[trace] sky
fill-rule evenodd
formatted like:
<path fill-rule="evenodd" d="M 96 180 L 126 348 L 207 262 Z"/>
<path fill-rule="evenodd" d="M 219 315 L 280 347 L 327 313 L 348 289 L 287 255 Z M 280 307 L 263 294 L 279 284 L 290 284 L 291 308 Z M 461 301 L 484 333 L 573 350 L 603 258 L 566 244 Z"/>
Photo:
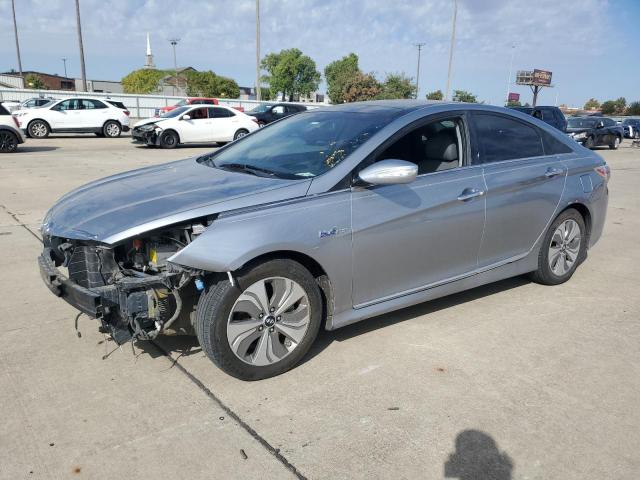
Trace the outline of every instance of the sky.
<path fill-rule="evenodd" d="M 506 96 L 511 55 L 513 59 L 513 82 L 516 70 L 544 69 L 552 71 L 554 88 L 543 89 L 538 104 L 581 106 L 591 96 L 601 101 L 624 96 L 628 102 L 640 99 L 640 0 L 458 0 L 457 38 L 454 51 L 452 89 L 470 90 L 486 103 L 500 104 Z M 402 72 L 415 79 L 417 62 L 416 43 L 423 42 L 420 77 L 420 97 L 438 88 L 445 91 L 454 0 L 261 0 L 261 54 L 297 47 L 313 59 L 322 73 L 327 64 L 353 51 L 360 57 L 360 68 L 383 79 L 386 73 Z M 178 66 L 191 66 L 233 78 L 242 86 L 252 86 L 255 78 L 255 0 L 80 0 L 87 78 L 101 80 L 119 80 L 130 71 L 144 66 L 147 31 L 150 35 L 157 68 L 173 68 L 170 38 L 181 38 L 177 48 Z M 62 57 L 66 57 L 69 76 L 80 77 L 74 0 L 15 0 L 23 69 L 64 74 Z M 0 0 L 0 72 L 17 68 L 10 0 Z M 522 102 L 532 101 L 529 87 L 511 85 L 509 91 L 520 93 Z"/>

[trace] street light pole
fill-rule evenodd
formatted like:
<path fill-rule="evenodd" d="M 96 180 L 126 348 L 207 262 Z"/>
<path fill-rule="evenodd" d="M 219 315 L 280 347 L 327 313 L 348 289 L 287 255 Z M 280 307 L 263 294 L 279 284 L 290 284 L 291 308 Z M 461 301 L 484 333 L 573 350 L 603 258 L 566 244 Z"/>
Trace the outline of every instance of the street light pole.
<path fill-rule="evenodd" d="M 81 26 L 80 11 L 79 0 L 75 1 L 76 6 L 76 10 L 77 28 L 79 48 L 80 56 L 81 78 L 82 91 L 87 92 L 87 85 L 86 76 L 84 55 L 82 35 Z"/>
<path fill-rule="evenodd" d="M 256 0 L 256 100 L 261 101 L 261 92 L 260 69 L 260 4 L 259 0 Z"/>
<path fill-rule="evenodd" d="M 64 66 L 64 74 L 66 78 L 67 76 L 67 69 L 66 65 L 67 59 L 68 58 L 64 57 L 62 59 Z"/>
<path fill-rule="evenodd" d="M 23 81 L 23 89 L 24 87 L 24 80 L 22 67 L 20 50 L 19 43 L 17 26 L 15 8 L 15 0 L 12 0 L 12 7 L 13 17 L 14 31 L 16 48 L 18 64 L 19 74 Z"/>
<path fill-rule="evenodd" d="M 419 83 L 420 69 L 421 51 L 422 47 L 426 44 L 423 41 L 419 43 L 413 45 L 416 46 L 418 50 L 417 66 L 416 85 L 416 100 L 419 96 Z"/>
<path fill-rule="evenodd" d="M 178 88 L 178 79 L 179 81 L 178 74 L 177 61 L 176 50 L 176 46 L 180 39 L 178 38 L 174 38 L 169 40 L 173 48 L 173 55 L 174 63 L 175 75 L 174 90 L 174 94 L 175 96 Z"/>
<path fill-rule="evenodd" d="M 515 43 L 512 43 L 511 48 L 511 53 L 510 60 L 508 77 L 506 89 L 506 94 L 505 101 L 507 105 L 509 101 L 509 92 L 511 83 L 512 69 L 515 51 L 516 46 Z"/>
<path fill-rule="evenodd" d="M 447 80 L 446 93 L 445 100 L 451 100 L 450 92 L 451 78 L 452 69 L 453 55 L 455 43 L 456 24 L 457 16 L 457 0 L 454 0 L 454 9 L 452 25 L 452 31 L 450 48 L 449 59 L 448 73 Z"/>

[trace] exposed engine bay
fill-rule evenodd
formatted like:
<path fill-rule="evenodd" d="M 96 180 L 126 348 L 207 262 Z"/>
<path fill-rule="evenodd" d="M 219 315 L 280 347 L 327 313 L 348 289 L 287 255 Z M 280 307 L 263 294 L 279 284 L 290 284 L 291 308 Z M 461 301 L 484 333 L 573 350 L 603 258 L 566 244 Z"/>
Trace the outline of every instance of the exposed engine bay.
<path fill-rule="evenodd" d="M 199 292 L 205 287 L 202 278 L 204 272 L 189 269 L 169 262 L 169 258 L 190 243 L 205 230 L 210 222 L 202 221 L 167 228 L 127 240 L 117 245 L 106 245 L 102 243 L 44 236 L 45 250 L 40 260 L 41 272 L 50 289 L 86 314 L 101 321 L 101 331 L 109 333 L 118 344 L 137 339 L 153 339 L 159 334 L 194 334 L 192 318 Z M 66 268 L 66 279 L 56 267 Z"/>

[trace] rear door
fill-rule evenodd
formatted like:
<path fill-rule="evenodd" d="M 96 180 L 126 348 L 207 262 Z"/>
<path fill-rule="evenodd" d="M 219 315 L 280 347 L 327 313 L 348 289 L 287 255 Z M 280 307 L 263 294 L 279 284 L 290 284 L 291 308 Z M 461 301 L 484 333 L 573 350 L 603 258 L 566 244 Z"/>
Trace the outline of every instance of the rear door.
<path fill-rule="evenodd" d="M 212 141 L 227 142 L 232 140 L 236 130 L 238 122 L 234 113 L 222 107 L 209 107 L 209 113 L 211 118 L 212 116 L 211 129 Z"/>
<path fill-rule="evenodd" d="M 479 254 L 479 268 L 515 259 L 527 254 L 555 216 L 565 185 L 566 169 L 556 155 L 545 155 L 542 136 L 547 134 L 530 124 L 510 116 L 495 113 L 473 112 L 474 137 L 478 146 L 477 161 L 481 162 L 487 188 L 485 230 Z"/>
<path fill-rule="evenodd" d="M 80 119 L 83 127 L 90 129 L 98 129 L 102 127 L 108 118 L 109 109 L 106 104 L 98 100 L 90 99 L 81 99 Z"/>

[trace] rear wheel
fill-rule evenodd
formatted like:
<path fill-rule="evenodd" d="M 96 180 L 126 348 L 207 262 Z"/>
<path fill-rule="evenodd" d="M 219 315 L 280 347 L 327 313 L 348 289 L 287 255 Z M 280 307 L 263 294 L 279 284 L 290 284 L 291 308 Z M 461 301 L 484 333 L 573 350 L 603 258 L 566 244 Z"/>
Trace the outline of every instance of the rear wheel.
<path fill-rule="evenodd" d="M 103 136 L 110 138 L 116 138 L 120 136 L 122 129 L 119 123 L 115 121 L 110 120 L 105 123 L 103 127 Z"/>
<path fill-rule="evenodd" d="M 636 139 L 640 139 L 640 130 L 639 130 L 636 128 L 634 132 L 634 134 L 633 138 Z"/>
<path fill-rule="evenodd" d="M 241 129 L 237 131 L 234 136 L 234 141 L 245 136 L 249 134 L 248 130 L 244 129 Z"/>
<path fill-rule="evenodd" d="M 586 140 L 584 144 L 585 147 L 590 149 L 594 148 L 595 144 L 593 136 L 589 136 Z"/>
<path fill-rule="evenodd" d="M 28 124 L 27 131 L 30 137 L 35 138 L 45 138 L 49 136 L 50 130 L 49 125 L 45 121 L 41 120 L 34 120 Z"/>
<path fill-rule="evenodd" d="M 615 136 L 613 141 L 609 146 L 609 148 L 613 150 L 617 150 L 619 147 L 621 142 L 621 138 L 619 136 Z"/>
<path fill-rule="evenodd" d="M 294 367 L 308 351 L 316 337 L 322 320 L 322 304 L 319 288 L 313 276 L 300 263 L 285 259 L 276 259 L 259 264 L 238 275 L 233 285 L 226 279 L 220 281 L 202 296 L 198 304 L 196 316 L 198 338 L 203 349 L 215 364 L 230 375 L 245 380 L 257 380 L 278 375 Z"/>
<path fill-rule="evenodd" d="M 160 140 L 160 144 L 161 148 L 167 149 L 171 149 L 176 147 L 179 143 L 179 139 L 177 133 L 173 131 L 166 131 L 161 134 Z"/>
<path fill-rule="evenodd" d="M 0 153 L 12 153 L 16 151 L 18 147 L 18 138 L 15 133 L 7 130 L 0 130 Z"/>
<path fill-rule="evenodd" d="M 563 283 L 569 280 L 586 254 L 586 230 L 584 220 L 581 214 L 572 208 L 561 213 L 550 226 L 543 241 L 538 260 L 538 270 L 532 273 L 532 278 L 535 282 L 547 285 L 555 285 Z"/>

